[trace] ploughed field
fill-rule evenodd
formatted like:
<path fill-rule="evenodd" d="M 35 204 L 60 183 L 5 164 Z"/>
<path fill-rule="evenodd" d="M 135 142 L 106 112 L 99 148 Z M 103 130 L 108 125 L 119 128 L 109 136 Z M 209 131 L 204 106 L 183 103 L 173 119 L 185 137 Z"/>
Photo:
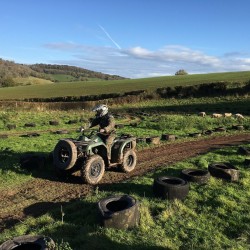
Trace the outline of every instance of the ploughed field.
<path fill-rule="evenodd" d="M 0 231 L 11 227 L 17 223 L 22 222 L 27 216 L 31 216 L 35 217 L 45 213 L 56 207 L 69 201 L 79 200 L 89 194 L 96 192 L 97 187 L 85 184 L 83 184 L 77 173 L 68 179 L 59 179 L 56 175 L 46 176 L 39 176 L 32 178 L 28 181 L 10 188 L 7 187 L 0 192 Z M 98 190 L 105 190 L 113 184 L 125 181 L 136 176 L 141 176 L 148 172 L 151 172 L 162 166 L 168 166 L 179 161 L 202 154 L 204 154 L 214 149 L 247 143 L 250 141 L 250 132 L 242 132 L 238 134 L 217 136 L 203 137 L 198 140 L 184 141 L 180 142 L 176 141 L 172 143 L 160 145 L 151 148 L 141 149 L 137 150 L 138 159 L 138 163 L 135 169 L 132 173 L 121 173 L 114 169 L 108 170 L 101 181 L 98 185 Z"/>

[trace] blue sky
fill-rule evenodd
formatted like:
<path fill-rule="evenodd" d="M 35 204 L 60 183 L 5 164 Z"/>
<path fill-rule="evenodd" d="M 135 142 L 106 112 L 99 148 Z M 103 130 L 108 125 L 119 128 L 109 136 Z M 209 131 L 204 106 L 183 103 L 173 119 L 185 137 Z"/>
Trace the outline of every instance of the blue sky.
<path fill-rule="evenodd" d="M 190 74 L 250 70 L 250 32 L 249 28 L 250 20 L 250 0 L 244 0 L 95 0 L 0 0 L 0 23 L 1 27 L 0 38 L 0 58 L 26 64 L 43 63 L 72 65 L 100 72 L 132 78 L 139 78 L 169 75 L 173 75 L 180 69 L 184 69 Z"/>

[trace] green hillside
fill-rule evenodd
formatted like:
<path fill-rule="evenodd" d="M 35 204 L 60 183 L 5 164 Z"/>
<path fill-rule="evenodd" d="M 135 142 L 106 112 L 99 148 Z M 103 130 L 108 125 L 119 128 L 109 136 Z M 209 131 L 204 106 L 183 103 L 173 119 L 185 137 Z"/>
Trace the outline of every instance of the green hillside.
<path fill-rule="evenodd" d="M 22 86 L 6 88 L 0 88 L 0 100 L 15 99 L 20 100 L 30 98 L 48 98 L 52 97 L 75 96 L 81 96 L 96 95 L 114 93 L 121 93 L 138 90 L 147 90 L 152 91 L 161 88 L 171 86 L 190 86 L 205 83 L 224 81 L 231 83 L 237 82 L 238 83 L 242 83 L 250 80 L 250 71 L 243 72 L 216 73 L 208 74 L 202 74 L 179 76 L 171 76 L 137 79 L 130 79 L 107 81 L 98 81 L 86 82 L 86 81 L 59 83 L 40 85 Z"/>
<path fill-rule="evenodd" d="M 78 67 L 65 65 L 38 64 L 29 65 L 21 64 L 16 63 L 12 61 L 4 60 L 0 58 L 0 87 L 9 87 L 25 85 L 43 84 L 50 82 L 73 82 L 78 81 L 109 80 L 115 80 L 124 79 L 126 78 L 115 75 L 111 75 L 93 71 Z"/>

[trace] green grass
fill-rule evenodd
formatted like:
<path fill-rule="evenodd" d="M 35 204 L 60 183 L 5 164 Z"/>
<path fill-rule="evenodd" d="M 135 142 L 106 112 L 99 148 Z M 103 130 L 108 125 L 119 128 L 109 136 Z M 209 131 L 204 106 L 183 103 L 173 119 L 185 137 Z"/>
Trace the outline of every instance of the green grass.
<path fill-rule="evenodd" d="M 53 79 L 60 82 L 66 82 L 75 81 L 76 79 L 76 78 L 70 75 L 62 74 L 50 74 L 49 76 Z"/>
<path fill-rule="evenodd" d="M 184 99 L 172 98 L 142 101 L 135 103 L 130 103 L 118 105 L 113 105 L 117 112 L 122 112 L 123 114 L 124 110 L 134 113 L 143 111 L 147 113 L 159 114 L 164 113 L 177 113 L 196 114 L 201 111 L 205 111 L 209 116 L 213 113 L 227 113 L 231 112 L 234 113 L 250 114 L 250 98 L 247 94 L 246 96 L 236 97 L 238 96 L 216 97 L 190 98 L 182 98 Z"/>
<path fill-rule="evenodd" d="M 31 77 L 20 78 L 22 77 L 12 79 L 19 85 L 35 85 L 46 84 L 50 84 L 53 82 L 49 80 L 48 80 L 35 77 L 33 77 L 29 76 Z"/>
<path fill-rule="evenodd" d="M 68 203 L 62 206 L 64 215 L 62 220 L 61 207 L 36 218 L 29 217 L 12 228 L 4 231 L 0 236 L 0 243 L 14 236 L 26 234 L 44 234 L 51 237 L 56 241 L 59 246 L 64 241 L 73 249 L 155 249 L 212 249 L 237 249 L 247 250 L 250 246 L 250 218 L 249 213 L 250 205 L 249 201 L 250 191 L 250 172 L 243 163 L 245 157 L 237 154 L 237 147 L 228 147 L 169 166 L 162 166 L 153 173 L 134 178 L 128 182 L 116 184 L 111 186 L 97 189 L 90 195 L 77 201 Z M 230 162 L 240 170 L 241 175 L 239 183 L 231 183 L 212 177 L 207 185 L 190 184 L 190 191 L 187 198 L 183 201 L 173 201 L 161 200 L 154 197 L 152 190 L 153 178 L 166 175 L 178 176 L 182 168 L 199 168 L 206 169 L 208 164 L 217 161 Z M 99 200 L 114 194 L 128 194 L 136 198 L 140 203 L 140 222 L 137 228 L 129 230 L 122 230 L 102 228 L 99 224 L 96 205 Z"/>
<path fill-rule="evenodd" d="M 237 249 L 247 250 L 250 246 L 250 217 L 249 213 L 250 205 L 250 170 L 243 164 L 245 157 L 237 154 L 238 147 L 231 147 L 218 150 L 169 166 L 163 165 L 154 172 L 143 176 L 134 178 L 130 181 L 97 188 L 86 197 L 64 204 L 62 208 L 65 214 L 62 221 L 61 206 L 56 209 L 37 218 L 29 217 L 13 227 L 2 232 L 0 236 L 0 243 L 19 235 L 30 234 L 42 234 L 52 237 L 56 242 L 59 249 L 192 249 Z M 71 131 L 66 137 L 76 138 L 78 134 L 75 129 L 87 122 L 88 118 L 95 115 L 91 112 L 63 111 L 25 111 L 8 109 L 0 112 L 0 134 L 13 134 L 9 138 L 0 140 L 0 155 L 1 159 L 0 182 L 0 190 L 10 189 L 35 178 L 29 171 L 20 169 L 19 159 L 22 154 L 29 151 L 43 153 L 47 155 L 51 152 L 59 139 L 66 136 L 51 133 L 50 130 L 67 129 Z M 221 106 L 221 99 L 203 98 L 205 99 L 167 100 L 145 102 L 123 106 L 111 106 L 112 112 L 125 114 L 125 111 L 130 111 L 130 121 L 127 116 L 117 119 L 117 123 L 125 124 L 124 128 L 117 130 L 118 134 L 127 133 L 140 137 L 170 133 L 183 137 L 188 133 L 221 126 L 231 127 L 234 123 L 241 123 L 249 130 L 250 119 L 247 115 L 245 120 L 240 122 L 233 118 L 227 119 L 214 119 L 210 117 L 202 118 L 194 114 L 173 114 L 168 112 L 168 108 L 174 107 L 178 110 L 185 111 L 187 106 L 191 108 L 194 104 L 192 112 L 196 112 L 196 108 L 201 106 L 213 108 Z M 157 176 L 166 175 L 178 176 L 182 168 L 199 168 L 206 169 L 210 162 L 230 162 L 240 169 L 240 183 L 232 183 L 213 178 L 204 187 L 192 182 L 188 198 L 184 201 L 174 201 L 160 200 L 154 197 L 152 190 L 153 179 Z M 141 217 L 139 226 L 130 230 L 103 229 L 99 224 L 96 204 L 100 199 L 114 194 L 129 194 L 139 200 Z M 225 112 L 240 101 L 245 111 L 248 107 L 243 105 L 248 99 L 232 99 L 226 100 Z M 20 137 L 19 135 L 34 130 L 41 130 L 41 136 L 32 138 Z M 139 111 L 149 112 L 149 116 L 138 115 L 141 120 L 137 127 L 131 127 L 129 123 L 138 122 L 138 118 L 135 113 Z M 46 165 L 42 174 L 48 176 L 52 174 L 52 169 L 50 165 Z M 8 131 L 5 124 L 17 124 L 17 129 Z M 48 126 L 49 120 L 59 120 L 59 126 Z M 37 126 L 33 128 L 25 128 L 24 123 L 35 122 Z M 84 120 L 72 125 L 66 123 L 75 119 Z M 138 144 L 138 149 L 152 146 L 145 144 Z M 236 133 L 231 131 L 225 133 Z"/>
<path fill-rule="evenodd" d="M 13 87 L 0 89 L 0 100 L 13 99 L 36 98 L 69 96 L 82 96 L 115 93 L 122 93 L 135 90 L 147 90 L 152 91 L 160 87 L 193 85 L 220 81 L 227 81 L 232 82 L 236 81 L 243 82 L 250 80 L 250 74 L 249 70 L 244 72 L 215 73 L 209 74 L 202 74 L 182 76 L 170 76 L 150 78 L 105 81 L 77 82 L 64 83 L 48 85 L 37 85 Z"/>
<path fill-rule="evenodd" d="M 37 152 L 48 154 L 52 151 L 59 138 L 63 138 L 68 137 L 77 138 L 79 134 L 76 130 L 81 126 L 86 126 L 90 117 L 94 116 L 94 112 L 80 111 L 82 112 L 74 111 L 44 111 L 42 112 L 32 111 L 10 110 L 0 111 L 0 135 L 8 134 L 9 138 L 0 140 L 0 148 L 2 163 L 2 172 L 0 178 L 0 189 L 8 185 L 14 185 L 25 180 L 30 178 L 29 174 L 19 171 L 19 157 L 24 153 L 28 151 Z M 246 129 L 250 129 L 249 123 L 250 118 L 246 117 L 243 121 L 238 121 L 233 118 L 228 118 L 214 119 L 208 116 L 204 118 L 199 117 L 195 114 L 191 115 L 179 114 L 180 115 L 159 113 L 155 112 L 149 116 L 134 116 L 134 114 L 129 116 L 125 115 L 115 121 L 118 124 L 123 124 L 125 127 L 117 129 L 117 135 L 126 134 L 130 134 L 137 137 L 143 137 L 160 136 L 163 134 L 173 134 L 184 139 L 191 139 L 188 134 L 198 132 L 223 126 L 227 128 L 229 133 L 235 133 L 231 125 L 240 124 L 244 125 Z M 52 132 L 63 129 L 68 130 L 69 134 L 63 135 L 56 134 Z M 38 132 L 41 135 L 37 137 L 22 137 L 34 131 Z M 152 145 L 143 143 L 138 143 L 138 150 Z M 59 121 L 59 125 L 55 126 L 48 125 L 51 120 Z M 8 130 L 7 124 L 15 124 L 17 128 Z M 35 123 L 36 127 L 25 127 L 25 123 Z M 120 106 L 116 109 L 112 107 L 112 111 L 120 113 Z M 67 124 L 71 120 L 77 120 L 77 124 Z M 137 128 L 130 125 L 134 123 L 137 123 Z"/>
<path fill-rule="evenodd" d="M 48 75 L 51 76 L 49 77 L 59 82 L 66 82 L 79 81 L 79 79 L 71 75 L 63 74 L 52 74 Z M 99 80 L 100 82 L 100 79 L 96 78 L 92 78 L 86 77 L 86 81 L 97 81 Z"/>

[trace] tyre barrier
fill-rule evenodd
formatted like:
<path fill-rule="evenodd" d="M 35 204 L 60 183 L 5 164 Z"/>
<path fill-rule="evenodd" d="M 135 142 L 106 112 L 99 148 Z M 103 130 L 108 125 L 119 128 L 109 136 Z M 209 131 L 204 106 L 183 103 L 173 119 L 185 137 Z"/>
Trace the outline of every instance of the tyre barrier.
<path fill-rule="evenodd" d="M 103 227 L 108 228 L 125 229 L 132 228 L 138 225 L 139 224 L 140 214 L 139 209 L 139 205 L 138 201 L 134 198 L 128 195 L 117 195 L 115 196 L 111 196 L 103 199 L 98 202 L 98 207 L 100 219 L 100 223 Z"/>
<path fill-rule="evenodd" d="M 37 137 L 41 135 L 38 133 L 33 132 L 35 133 L 30 133 L 23 135 L 19 136 L 22 137 Z"/>
<path fill-rule="evenodd" d="M 204 184 L 208 182 L 210 178 L 210 174 L 208 170 L 196 169 L 183 169 L 181 172 L 181 178 L 189 182 L 195 182 L 200 184 Z"/>
<path fill-rule="evenodd" d="M 245 147 L 240 146 L 238 149 L 238 153 L 240 154 L 249 156 L 250 154 L 250 149 L 249 149 Z"/>
<path fill-rule="evenodd" d="M 136 142 L 139 143 L 145 143 L 146 142 L 146 138 L 136 138 Z"/>
<path fill-rule="evenodd" d="M 162 134 L 161 139 L 163 140 L 170 141 L 174 141 L 176 138 L 176 136 L 171 134 Z"/>
<path fill-rule="evenodd" d="M 189 136 L 191 137 L 195 137 L 196 138 L 201 137 L 201 133 L 190 133 Z"/>
<path fill-rule="evenodd" d="M 54 120 L 55 121 L 49 121 L 49 125 L 53 125 L 54 126 L 59 125 L 59 122 Z"/>
<path fill-rule="evenodd" d="M 9 130 L 16 129 L 17 128 L 16 124 L 7 124 L 6 126 Z"/>
<path fill-rule="evenodd" d="M 250 158 L 246 158 L 244 162 L 245 165 L 250 166 Z"/>
<path fill-rule="evenodd" d="M 24 127 L 36 127 L 36 124 L 34 123 L 26 123 L 25 122 Z"/>
<path fill-rule="evenodd" d="M 151 136 L 153 137 L 148 137 L 146 138 L 146 142 L 152 144 L 156 145 L 160 144 L 160 137 L 158 136 Z"/>
<path fill-rule="evenodd" d="M 214 131 L 217 132 L 226 132 L 226 128 L 224 127 L 217 127 L 219 128 L 215 128 Z"/>
<path fill-rule="evenodd" d="M 70 120 L 66 123 L 69 124 L 74 124 L 78 123 L 78 120 Z"/>
<path fill-rule="evenodd" d="M 244 126 L 242 125 L 232 125 L 232 129 L 236 130 L 240 130 L 240 131 L 244 130 Z"/>
<path fill-rule="evenodd" d="M 215 177 L 230 181 L 235 182 L 237 182 L 239 179 L 239 170 L 231 164 L 226 162 L 224 163 L 212 163 L 208 165 L 208 170 L 213 177 Z"/>
<path fill-rule="evenodd" d="M 8 137 L 8 135 L 6 134 L 2 134 L 1 136 L 0 134 L 0 139 L 7 139 Z"/>
<path fill-rule="evenodd" d="M 119 128 L 118 129 L 120 128 L 124 128 L 124 124 L 117 124 L 116 123 L 115 128 Z"/>
<path fill-rule="evenodd" d="M 138 123 L 130 123 L 129 125 L 132 127 L 137 127 L 138 125 Z"/>
<path fill-rule="evenodd" d="M 12 249 L 19 250 L 50 250 L 55 249 L 55 244 L 53 240 L 49 237 L 39 235 L 35 236 L 29 235 L 24 235 L 22 236 L 15 237 L 12 239 L 7 241 L 0 245 L 0 250 L 14 250 Z"/>
<path fill-rule="evenodd" d="M 68 134 L 69 133 L 68 130 L 58 130 L 53 133 L 57 134 Z"/>
<path fill-rule="evenodd" d="M 211 130 L 206 130 L 201 133 L 204 135 L 212 135 L 213 133 L 213 131 Z"/>
<path fill-rule="evenodd" d="M 189 190 L 189 183 L 181 178 L 168 176 L 162 176 L 154 179 L 153 188 L 154 195 L 159 198 L 171 200 L 176 199 L 184 200 L 188 194 Z"/>

